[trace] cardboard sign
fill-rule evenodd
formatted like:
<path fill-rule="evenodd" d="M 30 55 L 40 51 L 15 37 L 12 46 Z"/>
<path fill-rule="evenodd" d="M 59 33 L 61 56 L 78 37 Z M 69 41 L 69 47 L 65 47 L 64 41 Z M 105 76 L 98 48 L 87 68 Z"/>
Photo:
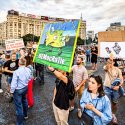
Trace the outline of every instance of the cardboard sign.
<path fill-rule="evenodd" d="M 5 41 L 6 50 L 8 51 L 9 50 L 13 50 L 17 49 L 24 48 L 24 44 L 23 39 L 10 39 Z"/>

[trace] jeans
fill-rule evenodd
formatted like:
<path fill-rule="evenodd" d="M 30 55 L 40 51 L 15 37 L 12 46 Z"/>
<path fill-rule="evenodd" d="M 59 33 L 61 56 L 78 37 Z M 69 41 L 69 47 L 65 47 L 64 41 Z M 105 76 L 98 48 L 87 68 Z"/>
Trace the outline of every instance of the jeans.
<path fill-rule="evenodd" d="M 86 55 L 87 59 L 87 63 L 88 62 L 92 61 L 90 59 L 90 55 Z"/>
<path fill-rule="evenodd" d="M 2 74 L 0 74 L 0 90 L 1 88 L 1 82 Z"/>
<path fill-rule="evenodd" d="M 12 77 L 8 76 L 7 81 L 8 79 L 8 84 L 11 85 L 12 79 Z"/>
<path fill-rule="evenodd" d="M 25 88 L 19 90 L 15 90 L 14 94 L 13 95 L 15 105 L 16 109 L 16 119 L 17 117 L 16 121 L 16 125 L 24 125 L 24 117 L 27 117 L 28 104 L 26 96 L 28 88 L 29 87 L 25 87 Z"/>
<path fill-rule="evenodd" d="M 105 86 L 104 89 L 105 94 L 108 96 L 111 102 L 118 103 L 119 97 L 120 97 L 119 92 L 110 88 Z"/>

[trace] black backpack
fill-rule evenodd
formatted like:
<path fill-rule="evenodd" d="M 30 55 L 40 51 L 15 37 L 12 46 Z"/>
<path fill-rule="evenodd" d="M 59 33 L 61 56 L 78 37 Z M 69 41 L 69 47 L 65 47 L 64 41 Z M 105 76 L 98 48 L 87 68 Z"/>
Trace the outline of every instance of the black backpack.
<path fill-rule="evenodd" d="M 70 80 L 72 79 L 68 77 L 69 82 L 68 83 L 68 91 L 69 99 L 72 100 L 75 98 L 75 88 L 72 80 Z"/>

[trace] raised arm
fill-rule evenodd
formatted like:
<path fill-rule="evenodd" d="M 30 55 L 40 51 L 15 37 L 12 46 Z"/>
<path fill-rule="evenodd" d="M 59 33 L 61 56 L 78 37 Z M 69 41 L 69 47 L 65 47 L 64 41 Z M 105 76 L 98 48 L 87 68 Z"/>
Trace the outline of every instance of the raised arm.
<path fill-rule="evenodd" d="M 61 80 L 65 83 L 67 84 L 68 82 L 68 78 L 61 72 L 65 72 L 63 71 L 58 71 L 52 67 L 49 66 L 48 69 L 52 72 L 53 72 L 56 77 Z"/>

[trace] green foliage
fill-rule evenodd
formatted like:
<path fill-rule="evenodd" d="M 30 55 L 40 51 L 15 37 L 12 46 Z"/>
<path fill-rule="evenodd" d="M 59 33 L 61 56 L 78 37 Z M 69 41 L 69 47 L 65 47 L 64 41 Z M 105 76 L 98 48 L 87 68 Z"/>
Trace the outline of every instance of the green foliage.
<path fill-rule="evenodd" d="M 28 42 L 38 42 L 40 37 L 38 36 L 36 36 L 32 34 L 26 34 L 26 35 L 22 37 L 25 45 L 26 47 L 27 43 Z"/>
<path fill-rule="evenodd" d="M 87 46 L 88 45 L 92 43 L 92 38 L 90 36 L 86 41 Z"/>
<path fill-rule="evenodd" d="M 84 45 L 85 41 L 86 40 L 82 40 L 79 36 L 77 40 L 77 45 Z"/>
<path fill-rule="evenodd" d="M 98 37 L 95 37 L 93 41 L 93 43 L 96 43 L 97 45 L 98 41 Z"/>

